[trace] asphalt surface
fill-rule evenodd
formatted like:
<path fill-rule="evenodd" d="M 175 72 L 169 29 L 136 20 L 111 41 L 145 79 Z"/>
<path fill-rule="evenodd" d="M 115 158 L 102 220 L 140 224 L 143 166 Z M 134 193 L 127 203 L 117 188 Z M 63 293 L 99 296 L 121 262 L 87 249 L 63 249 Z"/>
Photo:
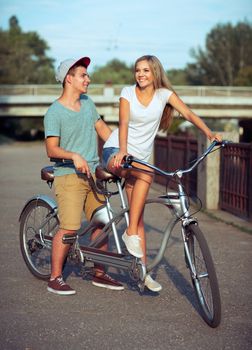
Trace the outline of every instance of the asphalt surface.
<path fill-rule="evenodd" d="M 185 267 L 179 229 L 172 236 L 165 256 L 158 269 L 154 270 L 154 275 L 163 286 L 163 290 L 159 293 L 145 292 L 142 296 L 129 277 L 124 273 L 110 269 L 111 275 L 124 283 L 126 289 L 120 292 L 107 290 L 93 286 L 89 278 L 83 279 L 75 268 L 69 267 L 68 283 L 77 290 L 77 294 L 68 298 L 49 294 L 46 289 L 46 283 L 33 277 L 24 263 L 19 246 L 19 214 L 26 200 L 35 194 L 40 193 L 54 195 L 45 183 L 40 180 L 40 168 L 49 164 L 42 143 L 16 143 L 0 145 L 0 270 L 1 274 L 0 311 L 0 346 L 2 350 L 83 349 L 145 349 L 185 349 L 189 350 L 208 349 L 243 350 L 252 349 L 252 235 L 236 227 L 211 217 L 201 212 L 196 214 L 210 247 L 215 263 L 219 282 L 222 301 L 222 322 L 218 328 L 212 330 L 200 317 L 197 305 L 187 271 Z M 161 237 L 160 230 L 165 224 L 165 215 L 157 208 L 146 210 L 146 222 L 148 235 L 149 259 L 156 250 Z M 157 195 L 160 188 L 156 187 L 149 195 Z M 239 228 L 243 226 L 239 220 Z"/>

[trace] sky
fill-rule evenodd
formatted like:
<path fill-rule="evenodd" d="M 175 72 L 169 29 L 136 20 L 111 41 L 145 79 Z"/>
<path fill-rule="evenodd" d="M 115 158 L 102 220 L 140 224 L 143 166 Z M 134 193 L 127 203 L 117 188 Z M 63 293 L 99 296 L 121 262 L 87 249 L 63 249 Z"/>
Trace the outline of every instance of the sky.
<path fill-rule="evenodd" d="M 38 33 L 41 38 L 45 40 L 50 48 L 47 52 L 48 56 L 55 59 L 55 68 L 63 60 L 67 58 L 78 58 L 88 55 L 91 59 L 90 72 L 96 67 L 104 65 L 113 58 L 117 58 L 130 65 L 134 63 L 137 58 L 145 54 L 153 54 L 159 58 L 165 69 L 184 69 L 187 63 L 193 62 L 193 58 L 190 54 L 191 49 L 204 48 L 206 36 L 215 25 L 230 23 L 234 25 L 239 21 L 247 20 L 252 24 L 252 0 L 128 0 L 0 0 L 0 28 L 6 30 L 9 26 L 9 19 L 13 14 L 17 17 L 23 32 L 34 31 Z"/>

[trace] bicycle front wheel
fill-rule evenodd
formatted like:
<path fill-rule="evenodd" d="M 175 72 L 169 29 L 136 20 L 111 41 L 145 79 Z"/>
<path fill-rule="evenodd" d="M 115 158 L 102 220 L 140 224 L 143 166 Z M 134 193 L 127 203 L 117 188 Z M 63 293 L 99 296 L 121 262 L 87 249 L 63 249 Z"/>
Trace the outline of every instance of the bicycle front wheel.
<path fill-rule="evenodd" d="M 221 302 L 218 282 L 212 257 L 207 243 L 202 232 L 196 224 L 191 224 L 186 227 L 186 240 L 188 248 L 188 253 L 185 252 L 186 255 L 189 254 L 186 258 L 188 268 L 190 269 L 192 282 L 199 304 L 203 318 L 208 325 L 213 328 L 217 327 L 220 323 L 221 319 Z"/>
<path fill-rule="evenodd" d="M 59 227 L 59 221 L 54 209 L 47 202 L 42 199 L 33 199 L 27 206 L 23 212 L 20 219 L 20 244 L 22 255 L 27 266 L 31 273 L 36 277 L 45 280 L 49 279 L 51 271 L 51 252 L 52 240 Z"/>

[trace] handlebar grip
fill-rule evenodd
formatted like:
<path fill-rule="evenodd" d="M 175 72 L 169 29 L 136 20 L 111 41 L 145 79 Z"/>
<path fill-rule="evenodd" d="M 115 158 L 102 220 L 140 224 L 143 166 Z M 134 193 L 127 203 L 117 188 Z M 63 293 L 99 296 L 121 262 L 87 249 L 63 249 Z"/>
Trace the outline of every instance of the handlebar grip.
<path fill-rule="evenodd" d="M 229 144 L 233 143 L 233 141 L 227 140 L 223 140 L 222 143 L 223 146 L 225 146 Z"/>
<path fill-rule="evenodd" d="M 73 160 L 69 159 L 57 158 L 52 158 L 54 157 L 50 158 L 50 161 L 53 162 L 60 163 L 69 164 L 73 164 Z"/>
<path fill-rule="evenodd" d="M 216 146 L 222 145 L 222 141 L 213 140 L 215 141 L 211 142 Z"/>
<path fill-rule="evenodd" d="M 133 160 L 135 158 L 131 155 L 126 155 L 123 157 L 123 161 L 124 161 L 130 164 Z"/>
<path fill-rule="evenodd" d="M 129 168 L 134 159 L 135 158 L 131 155 L 125 155 L 123 158 L 124 163 L 122 164 L 122 168 L 126 168 L 125 169 Z"/>
<path fill-rule="evenodd" d="M 219 141 L 215 140 L 212 142 L 216 145 L 214 146 L 220 146 L 224 147 L 229 144 L 233 142 L 232 141 L 226 140 Z"/>

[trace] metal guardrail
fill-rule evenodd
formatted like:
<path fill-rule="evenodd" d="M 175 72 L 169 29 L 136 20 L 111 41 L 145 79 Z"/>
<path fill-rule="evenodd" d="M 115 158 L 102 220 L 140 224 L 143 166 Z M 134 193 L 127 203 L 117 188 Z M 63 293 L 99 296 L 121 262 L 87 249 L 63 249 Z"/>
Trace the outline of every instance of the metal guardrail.
<path fill-rule="evenodd" d="M 197 139 L 189 137 L 179 136 L 170 136 L 164 137 L 156 136 L 155 140 L 154 151 L 154 161 L 155 165 L 163 170 L 168 171 L 176 171 L 174 170 L 187 167 L 190 163 L 192 161 L 196 159 L 198 154 L 198 144 Z M 194 169 L 193 171 L 185 175 L 183 179 L 183 184 L 187 193 L 192 197 L 197 196 L 197 169 Z M 163 177 L 157 174 L 155 176 L 155 182 L 160 184 L 165 185 L 167 180 Z M 170 189 L 175 189 L 178 187 L 171 180 L 168 185 Z"/>
<path fill-rule="evenodd" d="M 234 87 L 212 86 L 174 86 L 175 91 L 182 96 L 206 96 L 232 97 L 252 97 L 252 87 Z M 0 95 L 31 95 L 35 96 L 42 95 L 59 95 L 62 89 L 61 84 L 46 84 L 42 85 L 28 84 L 21 85 L 23 84 L 12 85 L 6 84 L 4 85 L 0 85 Z M 104 89 L 110 89 L 111 95 L 119 95 L 121 90 L 124 85 L 114 85 L 94 84 L 89 85 L 89 95 L 104 95 Z"/>
<path fill-rule="evenodd" d="M 252 220 L 252 144 L 244 143 L 235 143 L 226 146 L 221 152 L 220 195 L 220 208 L 240 217 L 247 219 Z"/>
<path fill-rule="evenodd" d="M 220 173 L 220 197 L 219 208 L 244 219 L 252 221 L 252 144 L 246 143 L 232 143 L 221 150 Z M 188 165 L 191 160 L 197 158 L 197 140 L 192 138 L 175 136 L 161 137 L 157 136 L 155 140 L 154 157 L 155 165 L 164 170 L 171 171 Z M 184 178 L 184 185 L 188 194 L 192 197 L 197 194 L 197 170 Z M 166 186 L 165 179 L 159 175 L 155 175 L 155 182 Z M 172 181 L 167 185 L 173 190 Z"/>
<path fill-rule="evenodd" d="M 223 118 L 228 119 L 232 118 L 241 119 L 252 119 L 252 87 L 224 87 L 202 86 L 175 86 L 174 88 L 188 106 L 197 114 L 205 118 Z M 42 117 L 50 105 L 62 92 L 62 88 L 60 84 L 52 84 L 50 85 L 0 85 L 0 118 L 11 117 Z M 118 121 L 119 96 L 124 85 L 91 84 L 88 93 L 91 97 L 96 105 L 99 114 L 103 115 L 106 121 L 114 123 Z"/>

